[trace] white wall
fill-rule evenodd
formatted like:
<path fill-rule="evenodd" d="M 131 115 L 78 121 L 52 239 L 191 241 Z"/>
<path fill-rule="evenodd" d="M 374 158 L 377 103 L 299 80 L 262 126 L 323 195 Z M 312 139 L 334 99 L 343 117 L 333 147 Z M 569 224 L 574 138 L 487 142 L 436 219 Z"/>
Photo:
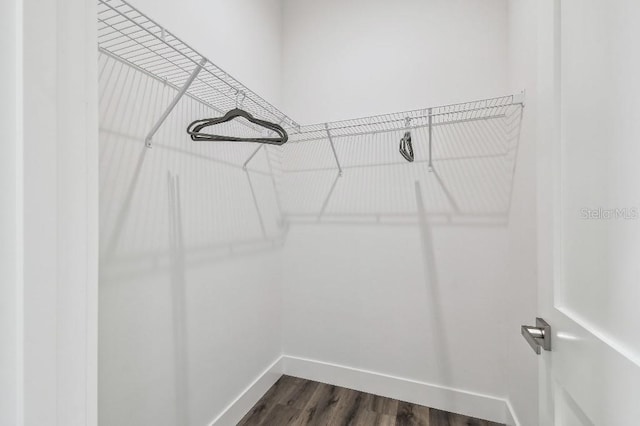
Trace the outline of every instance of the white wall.
<path fill-rule="evenodd" d="M 20 249 L 18 245 L 20 213 L 18 199 L 18 183 L 20 179 L 18 156 L 18 121 L 19 107 L 18 103 L 20 66 L 18 44 L 20 27 L 18 20 L 18 1 L 3 1 L 0 5 L 0 55 L 4 58 L 0 71 L 0 133 L 2 140 L 3 154 L 0 158 L 0 230 L 0 340 L 2 344 L 0 348 L 0 424 L 11 425 L 16 424 L 19 408 L 19 336 L 18 299 L 19 289 L 18 276 Z"/>
<path fill-rule="evenodd" d="M 506 0 L 469 1 L 465 0 L 404 0 L 400 2 L 369 0 L 340 1 L 284 0 L 283 108 L 300 123 L 321 122 L 486 98 L 503 94 L 507 77 L 506 56 L 507 47 Z"/>
<path fill-rule="evenodd" d="M 97 135 L 95 23 L 90 20 L 96 13 L 95 6 L 82 0 L 74 0 L 61 5 L 54 1 L 31 1 L 23 3 L 24 29 L 23 73 L 24 143 L 23 147 L 24 271 L 23 313 L 24 317 L 24 424 L 45 424 L 54 421 L 60 425 L 96 424 L 96 392 L 97 224 Z M 38 123 L 38 132 L 49 137 L 32 137 L 32 123 Z"/>
<path fill-rule="evenodd" d="M 505 121 L 454 126 L 435 132 L 435 173 L 429 173 L 424 163 L 371 167 L 384 156 L 389 163 L 396 156 L 399 133 L 338 140 L 335 145 L 344 168 L 344 176 L 337 180 L 327 140 L 290 146 L 284 152 L 287 192 L 285 209 L 292 222 L 284 251 L 284 354 L 500 398 L 508 398 L 507 347 L 512 335 L 519 336 L 519 319 L 512 318 L 509 267 L 511 232 L 508 223 L 516 145 L 511 131 L 517 130 L 519 112 Z M 284 64 L 284 106 L 298 121 L 318 121 L 360 116 L 513 93 L 508 81 L 507 1 L 491 1 L 321 2 L 285 1 Z M 425 133 L 415 132 L 416 152 L 424 159 Z M 465 407 L 468 413 L 478 407 Z"/>
<path fill-rule="evenodd" d="M 510 325 L 508 346 L 507 381 L 509 399 L 521 425 L 538 425 L 538 378 L 537 357 L 519 334 L 519 325 L 532 324 L 538 314 L 537 279 L 537 239 L 536 162 L 537 114 L 538 30 L 537 14 L 539 6 L 535 0 L 509 0 L 509 82 L 512 91 L 527 89 L 526 104 L 520 136 L 520 149 L 518 165 L 514 177 L 513 197 L 510 214 L 509 227 L 509 255 L 507 259 L 509 278 L 508 292 Z"/>
<path fill-rule="evenodd" d="M 41 1 L 2 2 L 2 53 L 7 55 L 2 66 L 2 133 L 5 156 L 2 161 L 2 272 L 2 324 L 1 384 L 2 388 L 1 424 L 38 425 L 95 425 L 97 421 L 97 326 L 97 127 L 95 49 L 95 4 L 78 0 L 69 2 Z"/>
<path fill-rule="evenodd" d="M 145 149 L 143 139 L 176 91 L 104 56 L 99 61 L 100 81 L 100 233 L 100 424 L 104 426 L 129 425 L 203 425 L 211 423 L 269 366 L 281 356 L 281 236 L 279 212 L 270 169 L 279 170 L 279 149 L 262 150 L 251 162 L 248 174 L 241 166 L 257 146 L 250 144 L 192 143 L 184 130 L 193 119 L 218 115 L 187 97 L 181 101 L 155 137 L 153 149 Z M 257 91 L 276 98 L 279 93 L 280 47 L 280 4 L 276 1 L 161 2 L 135 1 L 137 7 Z"/>

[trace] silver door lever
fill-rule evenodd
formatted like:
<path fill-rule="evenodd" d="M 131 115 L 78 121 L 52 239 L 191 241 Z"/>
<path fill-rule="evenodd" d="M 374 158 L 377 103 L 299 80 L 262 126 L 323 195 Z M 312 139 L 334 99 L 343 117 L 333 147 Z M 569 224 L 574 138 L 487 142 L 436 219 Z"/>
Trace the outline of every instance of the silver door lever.
<path fill-rule="evenodd" d="M 525 325 L 521 326 L 521 332 L 525 339 L 537 354 L 541 353 L 540 347 L 547 351 L 551 351 L 551 328 L 549 324 L 541 318 L 536 318 L 536 326 L 527 326 Z"/>

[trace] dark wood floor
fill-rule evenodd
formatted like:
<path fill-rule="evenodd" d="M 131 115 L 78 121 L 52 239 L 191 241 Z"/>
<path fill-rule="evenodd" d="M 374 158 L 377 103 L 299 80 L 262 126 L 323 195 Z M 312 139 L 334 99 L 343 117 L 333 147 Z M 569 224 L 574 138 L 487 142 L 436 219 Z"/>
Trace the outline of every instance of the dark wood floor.
<path fill-rule="evenodd" d="M 282 376 L 244 417 L 238 425 L 247 426 L 284 426 L 288 425 L 303 426 L 430 426 L 503 426 L 496 423 L 460 415 L 383 397 L 325 384 L 288 376 Z"/>

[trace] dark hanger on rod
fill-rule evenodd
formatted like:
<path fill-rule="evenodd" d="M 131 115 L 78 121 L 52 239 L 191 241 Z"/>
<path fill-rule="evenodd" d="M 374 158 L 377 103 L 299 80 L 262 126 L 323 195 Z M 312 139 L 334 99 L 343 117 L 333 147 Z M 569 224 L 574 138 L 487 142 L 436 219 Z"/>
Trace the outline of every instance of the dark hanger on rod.
<path fill-rule="evenodd" d="M 236 107 L 226 113 L 223 117 L 197 120 L 193 122 L 188 126 L 187 131 L 193 141 L 223 141 L 246 142 L 252 142 L 277 145 L 281 145 L 287 142 L 288 138 L 287 132 L 278 124 L 256 118 L 246 111 Z M 238 137 L 212 134 L 201 132 L 204 128 L 224 123 L 232 120 L 238 117 L 242 117 L 252 123 L 277 133 L 279 137 Z"/>
<path fill-rule="evenodd" d="M 409 162 L 414 162 L 414 153 L 412 143 L 411 133 L 408 129 L 404 134 L 403 138 L 400 140 L 399 151 L 404 158 Z M 406 128 L 409 128 L 411 119 L 408 116 L 405 121 Z"/>

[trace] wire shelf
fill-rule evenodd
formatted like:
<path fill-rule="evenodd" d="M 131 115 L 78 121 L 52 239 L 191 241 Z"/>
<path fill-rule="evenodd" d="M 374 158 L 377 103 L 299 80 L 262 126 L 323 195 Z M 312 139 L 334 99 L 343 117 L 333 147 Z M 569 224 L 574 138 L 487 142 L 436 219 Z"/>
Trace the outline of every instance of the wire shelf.
<path fill-rule="evenodd" d="M 298 124 L 271 104 L 207 59 L 170 32 L 124 1 L 120 0 L 98 0 L 98 46 L 100 51 L 172 86 L 177 89 L 186 87 L 186 95 L 196 99 L 217 111 L 223 113 L 238 106 L 257 117 L 277 123 L 289 131 L 298 128 Z M 192 75 L 196 75 L 191 84 L 188 83 Z M 194 72 L 202 65 L 200 73 Z"/>
<path fill-rule="evenodd" d="M 145 139 L 147 146 L 151 146 L 151 139 L 183 95 L 193 98 L 208 107 L 223 114 L 238 106 L 256 117 L 279 124 L 288 132 L 290 142 L 329 140 L 339 169 L 340 167 L 332 139 L 344 137 L 414 129 L 471 121 L 504 117 L 512 105 L 524 106 L 524 94 L 519 94 L 409 111 L 324 123 L 301 126 L 270 103 L 252 91 L 160 25 L 123 0 L 98 0 L 98 47 L 101 52 L 176 89 L 179 93 L 158 120 Z M 246 127 L 258 132 L 263 130 L 244 122 Z"/>
<path fill-rule="evenodd" d="M 380 115 L 332 122 L 301 126 L 297 132 L 291 135 L 290 142 L 300 142 L 327 139 L 328 135 L 335 138 L 397 131 L 464 122 L 505 117 L 510 107 L 517 105 L 523 105 L 524 98 L 523 94 L 517 94 L 488 99 L 415 110 Z M 428 121 L 431 116 L 431 123 Z"/>

